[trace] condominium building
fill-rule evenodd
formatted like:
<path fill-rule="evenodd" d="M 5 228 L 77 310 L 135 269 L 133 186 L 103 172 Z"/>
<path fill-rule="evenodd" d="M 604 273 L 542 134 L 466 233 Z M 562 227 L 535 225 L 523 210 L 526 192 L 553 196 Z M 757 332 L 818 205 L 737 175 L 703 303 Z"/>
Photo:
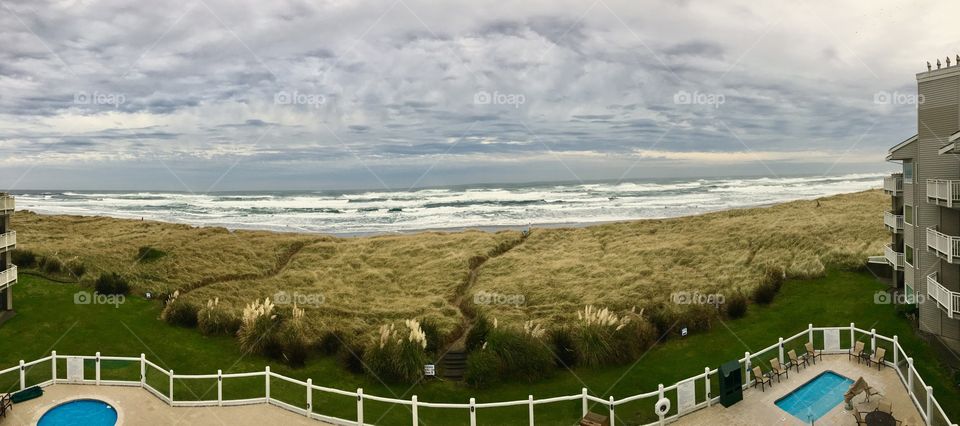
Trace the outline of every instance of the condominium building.
<path fill-rule="evenodd" d="M 16 232 L 11 229 L 11 223 L 10 219 L 14 211 L 14 198 L 8 194 L 4 193 L 0 193 L 0 323 L 12 314 L 13 306 L 12 286 L 17 282 L 17 270 L 16 266 L 12 264 L 12 251 L 16 245 Z"/>
<path fill-rule="evenodd" d="M 884 179 L 883 190 L 891 196 L 890 210 L 884 214 L 884 224 L 891 233 L 891 240 L 885 249 L 885 256 L 894 271 L 894 283 L 910 299 L 918 304 L 920 329 L 937 336 L 948 346 L 960 349 L 960 141 L 960 68 L 959 64 L 951 67 L 933 69 L 917 74 L 918 89 L 917 104 L 918 117 L 917 134 L 891 148 L 886 160 L 902 162 L 902 171 Z"/>

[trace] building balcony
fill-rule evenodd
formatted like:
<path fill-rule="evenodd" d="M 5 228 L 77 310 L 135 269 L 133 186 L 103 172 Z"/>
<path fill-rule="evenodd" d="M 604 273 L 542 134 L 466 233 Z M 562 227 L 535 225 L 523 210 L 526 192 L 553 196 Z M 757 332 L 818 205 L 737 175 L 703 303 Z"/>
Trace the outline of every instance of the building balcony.
<path fill-rule="evenodd" d="M 11 231 L 0 235 L 0 253 L 8 251 L 16 248 L 16 231 Z"/>
<path fill-rule="evenodd" d="M 902 233 L 904 226 L 904 215 L 896 215 L 891 212 L 884 212 L 884 224 L 888 227 L 891 232 L 898 233 Z"/>
<path fill-rule="evenodd" d="M 887 244 L 884 249 L 884 256 L 889 264 L 896 270 L 904 270 L 904 255 L 902 252 L 898 252 L 893 248 L 891 244 Z"/>
<path fill-rule="evenodd" d="M 14 197 L 8 195 L 4 195 L 0 194 L 0 213 L 13 212 L 15 206 L 15 202 Z"/>
<path fill-rule="evenodd" d="M 949 318 L 954 318 L 960 316 L 960 292 L 950 291 L 940 283 L 937 272 L 927 275 L 927 293 L 930 298 L 937 302 L 938 306 L 946 312 Z"/>
<path fill-rule="evenodd" d="M 897 173 L 883 179 L 883 189 L 885 193 L 892 195 L 901 195 L 903 190 L 903 178 L 902 173 Z"/>
<path fill-rule="evenodd" d="M 926 229 L 926 242 L 928 250 L 936 252 L 939 257 L 953 264 L 960 264 L 960 237 L 953 236 L 945 234 L 937 230 L 935 226 Z"/>
<path fill-rule="evenodd" d="M 952 208 L 955 204 L 960 208 L 960 180 L 950 180 L 928 179 L 926 186 L 927 202 Z"/>
<path fill-rule="evenodd" d="M 17 267 L 14 265 L 7 269 L 0 272 L 0 290 L 4 289 L 16 283 L 17 281 Z"/>

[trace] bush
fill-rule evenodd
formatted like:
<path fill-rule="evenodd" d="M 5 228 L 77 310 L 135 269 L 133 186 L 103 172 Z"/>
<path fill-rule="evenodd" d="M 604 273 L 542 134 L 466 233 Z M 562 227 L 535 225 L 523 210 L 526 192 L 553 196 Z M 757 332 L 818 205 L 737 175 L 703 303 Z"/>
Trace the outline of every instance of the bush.
<path fill-rule="evenodd" d="M 24 268 L 32 268 L 37 266 L 38 255 L 31 251 L 23 249 L 16 249 L 12 251 L 12 262 L 17 265 Z"/>
<path fill-rule="evenodd" d="M 547 377 L 555 368 L 554 357 L 543 340 L 545 336 L 545 331 L 529 321 L 522 330 L 506 327 L 497 327 L 495 322 L 488 334 L 487 340 L 481 347 L 480 351 L 492 352 L 497 356 L 499 367 L 498 374 L 503 377 L 516 378 L 531 382 Z"/>
<path fill-rule="evenodd" d="M 501 369 L 499 357 L 493 351 L 489 350 L 481 349 L 470 354 L 467 360 L 467 364 L 464 379 L 467 384 L 473 387 L 479 388 L 489 386 L 496 383 L 500 378 L 499 374 Z"/>
<path fill-rule="evenodd" d="M 568 368 L 577 365 L 578 359 L 574 341 L 570 328 L 560 328 L 552 331 L 549 336 L 550 346 L 556 358 L 556 363 L 558 367 L 564 367 Z"/>
<path fill-rule="evenodd" d="M 744 317 L 748 309 L 748 301 L 745 295 L 739 291 L 726 297 L 725 302 L 726 313 L 729 318 L 736 319 Z"/>
<path fill-rule="evenodd" d="M 774 283 L 768 282 L 764 282 L 754 289 L 753 296 L 754 302 L 765 305 L 771 303 L 774 299 L 778 291 L 778 286 Z"/>
<path fill-rule="evenodd" d="M 491 327 L 490 323 L 485 316 L 479 314 L 473 326 L 468 333 L 466 338 L 465 345 L 468 352 L 471 352 L 481 347 L 486 340 Z"/>
<path fill-rule="evenodd" d="M 318 341 L 317 348 L 322 354 L 329 355 L 335 355 L 345 346 L 346 338 L 344 334 L 341 330 L 331 330 L 325 332 Z"/>
<path fill-rule="evenodd" d="M 245 352 L 275 357 L 279 357 L 281 353 L 277 335 L 279 330 L 278 324 L 283 320 L 273 312 L 275 305 L 270 302 L 269 298 L 265 298 L 263 302 L 258 299 L 244 308 L 241 324 L 237 334 L 241 349 Z"/>
<path fill-rule="evenodd" d="M 45 256 L 40 258 L 39 268 L 42 272 L 50 274 L 56 274 L 61 273 L 64 268 L 63 263 L 59 259 L 52 257 Z"/>
<path fill-rule="evenodd" d="M 279 358 L 286 364 L 296 367 L 301 367 L 305 364 L 310 348 L 309 341 L 303 324 L 304 310 L 293 305 L 289 319 L 283 320 L 280 326 L 281 328 L 277 334 L 276 343 L 280 351 Z"/>
<path fill-rule="evenodd" d="M 381 327 L 379 341 L 368 349 L 364 355 L 364 362 L 369 373 L 380 380 L 390 383 L 415 383 L 422 377 L 424 364 L 428 361 L 425 349 L 427 345 L 426 337 L 418 321 L 409 319 L 405 323 L 406 329 L 398 334 L 392 323 Z"/>
<path fill-rule="evenodd" d="M 366 347 L 358 343 L 346 341 L 343 341 L 337 353 L 337 356 L 344 368 L 353 373 L 357 374 L 361 374 L 365 372 L 365 369 L 363 361 L 366 351 Z"/>
<path fill-rule="evenodd" d="M 219 305 L 219 299 L 217 298 L 208 301 L 206 306 L 197 312 L 197 326 L 202 333 L 208 335 L 222 334 L 229 335 L 233 335 L 237 333 L 241 322 L 239 318 L 231 314 L 223 307 Z"/>
<path fill-rule="evenodd" d="M 692 332 L 707 331 L 711 329 L 713 320 L 719 315 L 719 310 L 716 305 L 700 304 L 692 304 L 687 306 L 678 313 L 679 322 L 677 324 L 677 332 L 684 327 L 688 328 L 688 332 Z"/>
<path fill-rule="evenodd" d="M 135 261 L 146 262 L 154 261 L 159 259 L 167 255 L 167 253 L 161 250 L 156 249 L 149 246 L 140 246 L 138 250 L 137 256 L 135 257 Z"/>
<path fill-rule="evenodd" d="M 578 361 L 583 365 L 592 366 L 615 365 L 635 360 L 641 352 L 654 342 L 658 334 L 655 326 L 642 318 L 642 311 L 639 315 L 632 311 L 618 315 L 606 309 L 597 309 L 589 305 L 582 311 L 578 311 L 578 320 L 572 332 Z"/>
<path fill-rule="evenodd" d="M 75 277 L 79 279 L 81 277 L 86 274 L 86 268 L 84 264 L 78 259 L 74 258 L 66 262 L 65 267 L 68 272 Z"/>
<path fill-rule="evenodd" d="M 103 273 L 95 280 L 95 288 L 97 293 L 102 294 L 127 294 L 130 288 L 129 283 L 123 277 L 116 273 Z"/>
<path fill-rule="evenodd" d="M 433 321 L 428 319 L 424 319 L 420 323 L 421 328 L 426 338 L 427 344 L 425 349 L 428 354 L 436 354 L 438 350 L 444 343 L 444 337 L 440 330 L 438 325 Z"/>
<path fill-rule="evenodd" d="M 171 324 L 186 327 L 195 327 L 198 323 L 198 315 L 199 307 L 192 303 L 179 299 L 179 291 L 175 291 L 167 300 L 164 309 L 161 314 L 161 319 Z"/>

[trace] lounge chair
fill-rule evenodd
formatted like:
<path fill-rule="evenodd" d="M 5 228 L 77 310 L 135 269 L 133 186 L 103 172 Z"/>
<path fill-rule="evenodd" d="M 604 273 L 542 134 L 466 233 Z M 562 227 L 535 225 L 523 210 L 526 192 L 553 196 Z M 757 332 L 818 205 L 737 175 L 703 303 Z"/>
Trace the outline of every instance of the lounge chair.
<path fill-rule="evenodd" d="M 860 341 L 856 341 L 854 347 L 848 353 L 848 361 L 852 357 L 856 357 L 859 362 L 864 350 L 864 343 Z"/>
<path fill-rule="evenodd" d="M 13 404 L 9 394 L 0 395 L 0 414 L 5 418 L 8 410 L 12 410 L 12 406 Z"/>
<path fill-rule="evenodd" d="M 780 362 L 778 358 L 774 358 L 770 360 L 771 370 L 773 374 L 776 374 L 779 383 L 780 381 L 780 375 L 786 375 L 789 379 L 788 369 L 783 366 Z"/>
<path fill-rule="evenodd" d="M 772 388 L 772 379 L 768 374 L 764 374 L 759 366 L 757 366 L 752 369 L 754 377 L 754 381 L 753 385 L 754 389 L 758 384 L 761 386 L 761 390 L 765 392 L 765 385 L 770 385 Z"/>
<path fill-rule="evenodd" d="M 808 341 L 805 345 L 806 352 L 805 357 L 815 363 L 817 358 L 822 358 L 822 351 L 814 349 L 813 344 Z"/>
<path fill-rule="evenodd" d="M 885 348 L 880 347 L 882 348 L 878 348 L 874 354 L 870 359 L 870 363 L 876 363 L 879 371 L 884 364 Z"/>
<path fill-rule="evenodd" d="M 791 362 L 787 365 L 788 369 L 791 366 L 795 367 L 798 373 L 801 365 L 805 368 L 807 365 L 807 361 L 806 357 L 798 357 L 795 350 L 788 351 L 788 356 Z"/>

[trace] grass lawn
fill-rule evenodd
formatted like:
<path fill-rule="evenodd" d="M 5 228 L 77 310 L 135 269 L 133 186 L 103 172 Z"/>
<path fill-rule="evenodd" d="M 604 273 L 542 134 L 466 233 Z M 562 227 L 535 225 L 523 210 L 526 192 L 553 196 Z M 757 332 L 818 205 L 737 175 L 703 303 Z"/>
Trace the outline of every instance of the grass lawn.
<path fill-rule="evenodd" d="M 855 321 L 860 328 L 874 328 L 883 335 L 898 335 L 903 346 L 914 357 L 917 368 L 954 422 L 960 419 L 960 391 L 951 385 L 949 374 L 935 363 L 933 352 L 914 336 L 908 321 L 896 315 L 892 306 L 874 304 L 874 292 L 883 288 L 869 274 L 832 270 L 822 279 L 787 282 L 773 304 L 766 307 L 751 306 L 746 318 L 716 324 L 711 332 L 673 340 L 657 345 L 634 366 L 559 371 L 551 378 L 542 382 L 505 384 L 491 389 L 475 390 L 451 383 L 433 382 L 412 387 L 400 386 L 387 387 L 367 377 L 347 373 L 331 358 L 314 356 L 303 369 L 292 369 L 258 356 L 243 356 L 232 337 L 205 337 L 194 330 L 175 327 L 158 320 L 160 303 L 132 297 L 118 307 L 107 305 L 76 305 L 73 300 L 78 287 L 23 275 L 13 291 L 18 315 L 0 327 L 0 369 L 15 365 L 20 359 L 33 360 L 50 354 L 91 355 L 98 351 L 105 355 L 138 356 L 142 353 L 157 364 L 183 374 L 260 371 L 268 364 L 278 373 L 302 379 L 313 378 L 314 384 L 351 390 L 362 387 L 367 394 L 405 398 L 415 394 L 424 402 L 467 402 L 472 395 L 479 402 L 525 399 L 529 393 L 538 398 L 579 393 L 585 385 L 596 395 L 621 397 L 654 390 L 659 383 L 669 384 L 712 367 L 776 343 L 778 337 L 792 335 L 806 328 L 808 322 L 820 326 L 843 326 Z M 380 424 L 410 424 L 409 408 L 369 402 L 365 402 L 365 421 Z M 579 401 L 536 407 L 537 424 L 573 424 L 579 415 Z M 314 393 L 314 411 L 354 420 L 357 402 L 351 397 L 329 396 Z M 216 399 L 216 380 L 193 380 L 175 384 L 176 399 Z M 491 424 L 527 424 L 526 407 L 478 410 L 479 422 Z M 224 381 L 224 398 L 262 397 L 263 378 Z M 426 424 L 465 424 L 469 420 L 466 410 L 420 409 L 420 420 Z M 635 423 L 651 420 L 653 401 L 642 400 L 619 408 L 617 418 L 619 422 Z M 272 396 L 303 407 L 305 398 L 302 388 L 273 380 Z M 139 367 L 130 363 L 112 362 L 103 364 L 103 377 L 138 380 Z M 28 373 L 31 383 L 50 378 L 49 364 L 42 364 Z M 15 388 L 18 380 L 16 373 L 0 376 L 0 393 Z M 148 373 L 148 380 L 163 393 L 167 390 L 166 377 Z M 65 368 L 62 362 L 57 368 L 63 378 Z"/>

